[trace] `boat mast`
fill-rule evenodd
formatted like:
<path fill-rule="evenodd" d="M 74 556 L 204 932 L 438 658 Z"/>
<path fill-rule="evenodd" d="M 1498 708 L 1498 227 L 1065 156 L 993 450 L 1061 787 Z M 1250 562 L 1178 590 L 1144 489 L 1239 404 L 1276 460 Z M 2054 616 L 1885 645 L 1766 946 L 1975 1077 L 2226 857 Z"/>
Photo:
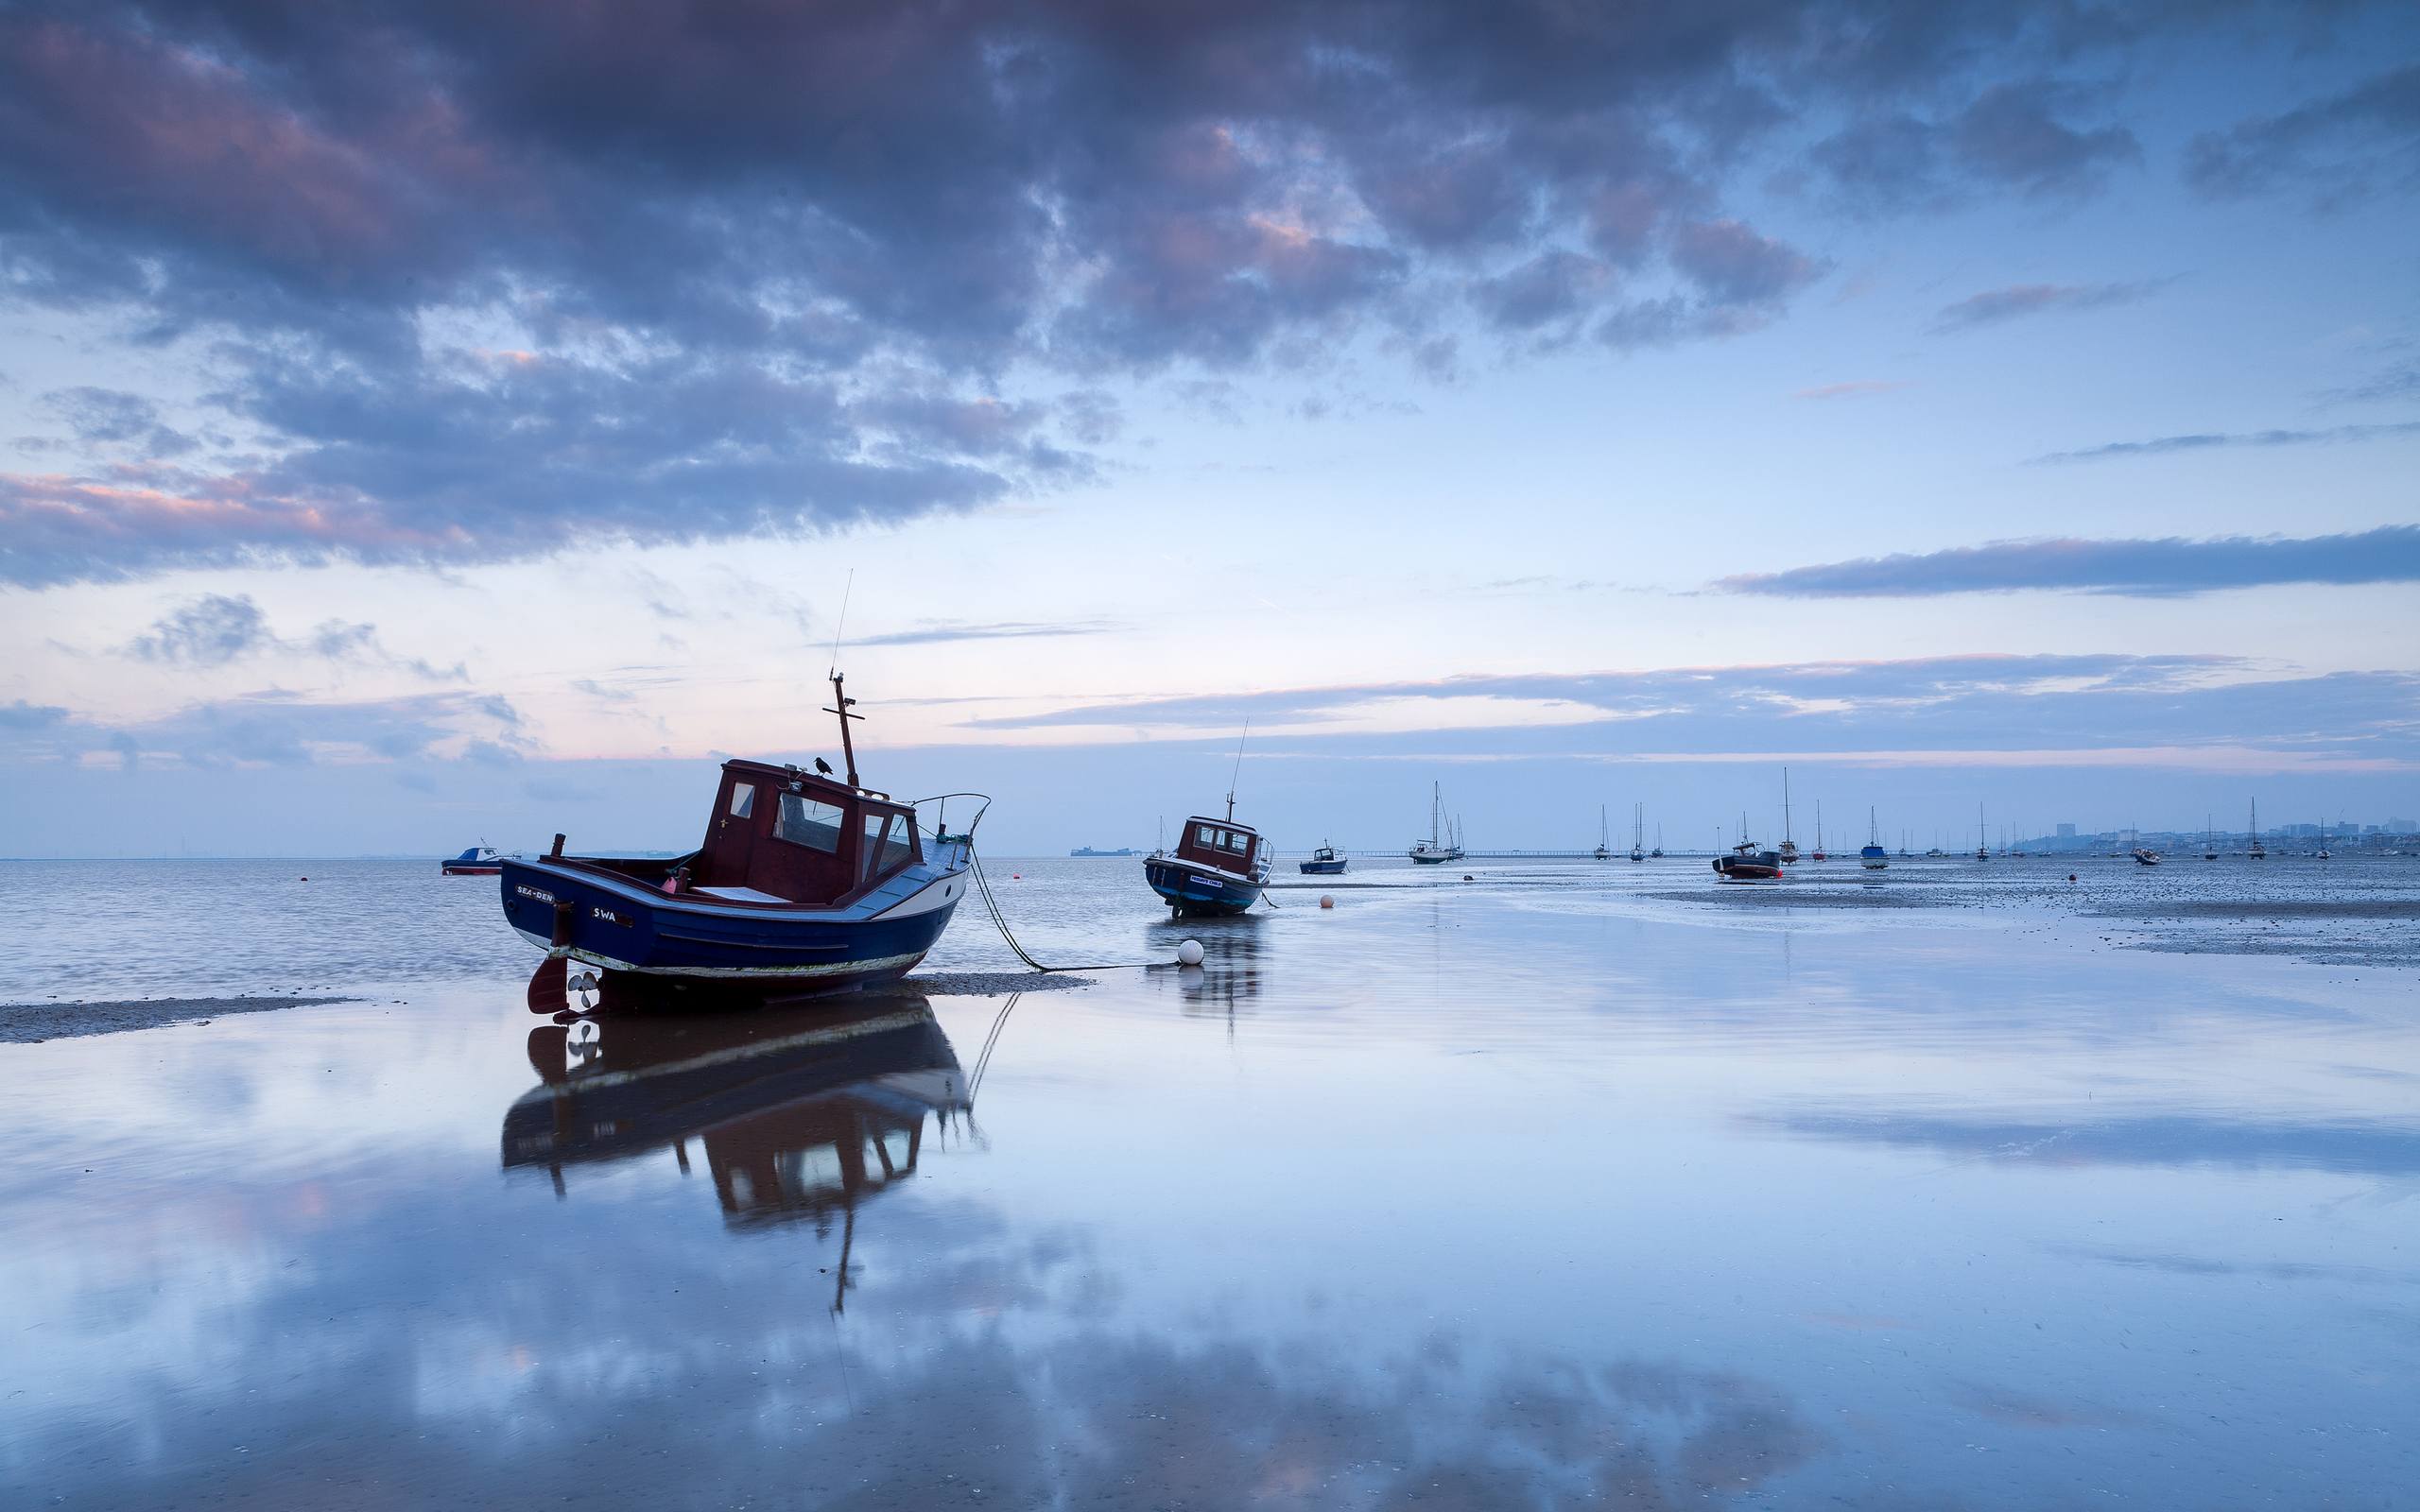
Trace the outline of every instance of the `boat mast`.
<path fill-rule="evenodd" d="M 835 670 L 829 675 L 837 706 L 823 711 L 837 714 L 839 721 L 847 781 L 852 789 L 859 786 L 858 773 L 856 765 L 850 726 L 851 720 L 860 720 L 864 717 L 848 712 L 856 700 L 843 694 L 844 675 Z"/>
<path fill-rule="evenodd" d="M 1785 821 L 1785 842 L 1790 841 L 1791 837 L 1788 771 L 1785 765 L 1784 772 Z"/>
<path fill-rule="evenodd" d="M 1226 819 L 1232 822 L 1236 798 L 1236 788 L 1239 778 L 1240 761 L 1249 731 L 1249 719 L 1244 722 L 1242 734 L 1239 738 L 1237 753 L 1231 778 L 1230 790 L 1226 797 L 1227 808 Z"/>
<path fill-rule="evenodd" d="M 848 783 L 853 789 L 859 786 L 858 773 L 855 763 L 850 720 L 863 718 L 848 712 L 856 700 L 846 696 L 843 691 L 844 676 L 838 671 L 837 662 L 845 626 L 845 615 L 854 583 L 854 567 L 844 582 L 844 592 L 839 611 L 837 616 L 832 659 L 826 673 L 834 689 L 835 706 L 825 711 L 838 717 Z"/>

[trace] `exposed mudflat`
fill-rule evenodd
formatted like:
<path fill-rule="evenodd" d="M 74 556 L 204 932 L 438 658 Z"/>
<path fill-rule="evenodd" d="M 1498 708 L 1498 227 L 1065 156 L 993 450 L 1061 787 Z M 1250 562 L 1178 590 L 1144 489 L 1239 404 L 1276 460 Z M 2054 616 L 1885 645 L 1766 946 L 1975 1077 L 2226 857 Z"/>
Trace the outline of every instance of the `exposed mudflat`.
<path fill-rule="evenodd" d="M 1946 895 L 1886 889 L 1834 890 L 1787 883 L 1717 884 L 1685 891 L 1649 892 L 1642 896 L 1661 901 L 1744 908 L 1831 908 L 1865 910 L 1952 907 L 1961 901 Z"/>
<path fill-rule="evenodd" d="M 898 988 L 932 996 L 997 995 L 1023 992 L 1063 989 L 1095 985 L 1095 978 L 1062 972 L 1028 971 L 949 971 L 914 974 L 901 980 Z"/>
<path fill-rule="evenodd" d="M 191 997 L 93 1002 L 60 1002 L 35 1004 L 0 1004 L 0 1042 L 35 1043 L 49 1040 L 125 1032 L 179 1023 L 206 1022 L 217 1017 L 356 1001 L 343 996 L 243 996 L 239 997 Z"/>

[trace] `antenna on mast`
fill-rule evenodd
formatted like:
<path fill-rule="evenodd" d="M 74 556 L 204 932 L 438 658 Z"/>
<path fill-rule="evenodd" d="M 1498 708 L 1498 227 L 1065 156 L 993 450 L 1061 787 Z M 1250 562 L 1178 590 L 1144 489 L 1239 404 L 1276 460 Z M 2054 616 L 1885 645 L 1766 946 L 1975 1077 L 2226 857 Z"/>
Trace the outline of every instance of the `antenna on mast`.
<path fill-rule="evenodd" d="M 853 589 L 854 572 L 852 567 L 844 584 L 843 601 L 838 617 L 831 662 L 827 674 L 834 691 L 835 706 L 824 711 L 836 714 L 839 721 L 847 782 L 853 789 L 860 785 L 855 760 L 850 722 L 864 717 L 848 712 L 856 700 L 846 696 L 843 689 L 844 678 L 836 668 L 849 596 Z"/>
<path fill-rule="evenodd" d="M 1226 797 L 1227 806 L 1227 820 L 1232 821 L 1241 758 L 1249 731 L 1249 718 L 1243 725 L 1243 732 L 1239 737 L 1237 752 L 1231 777 L 1230 790 Z"/>

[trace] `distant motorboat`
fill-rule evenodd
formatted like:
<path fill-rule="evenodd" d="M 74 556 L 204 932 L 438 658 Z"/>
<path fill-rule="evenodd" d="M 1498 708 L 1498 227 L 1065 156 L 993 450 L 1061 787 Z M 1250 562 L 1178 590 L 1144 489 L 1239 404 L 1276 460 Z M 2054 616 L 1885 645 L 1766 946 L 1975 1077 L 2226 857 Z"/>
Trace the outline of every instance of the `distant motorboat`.
<path fill-rule="evenodd" d="M 1348 862 L 1329 844 L 1324 842 L 1314 850 L 1309 858 L 1299 863 L 1299 873 L 1310 875 L 1334 875 L 1345 873 Z"/>
<path fill-rule="evenodd" d="M 2133 858 L 2137 864 L 2148 867 L 2155 867 L 2160 865 L 2163 859 L 2158 852 L 2147 847 L 2136 846 L 2131 852 Z"/>
<path fill-rule="evenodd" d="M 441 863 L 441 875 L 449 876 L 498 875 L 502 869 L 502 853 L 495 848 L 482 844 L 471 848 Z"/>
<path fill-rule="evenodd" d="M 1784 858 L 1778 850 L 1764 850 L 1747 837 L 1744 814 L 1741 820 L 1741 839 L 1733 847 L 1731 855 L 1714 857 L 1712 867 L 1723 882 L 1734 882 L 1778 880 L 1783 874 Z"/>
<path fill-rule="evenodd" d="M 1859 850 L 1860 866 L 1866 869 L 1886 869 L 1889 864 L 1888 851 L 1878 839 L 1878 824 L 1870 807 L 1869 816 L 1869 839 Z"/>
<path fill-rule="evenodd" d="M 1070 850 L 1070 858 L 1128 858 L 1143 853 L 1132 848 L 1122 848 L 1112 850 L 1105 850 L 1087 847 L 1080 847 Z"/>

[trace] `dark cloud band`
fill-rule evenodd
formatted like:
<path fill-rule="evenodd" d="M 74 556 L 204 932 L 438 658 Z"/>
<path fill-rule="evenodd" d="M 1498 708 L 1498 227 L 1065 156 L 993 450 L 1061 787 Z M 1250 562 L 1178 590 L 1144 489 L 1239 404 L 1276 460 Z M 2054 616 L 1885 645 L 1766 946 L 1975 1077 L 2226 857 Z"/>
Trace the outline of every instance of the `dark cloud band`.
<path fill-rule="evenodd" d="M 2077 590 L 2104 593 L 2160 596 L 2291 583 L 2353 584 L 2420 581 L 2420 525 L 2395 525 L 2357 533 L 2303 539 L 2256 538 L 2123 540 L 2063 539 L 2008 541 L 1923 554 L 1901 554 L 1724 578 L 1717 586 L 1725 592 L 1780 597 L 1896 597 L 2031 590 Z"/>

